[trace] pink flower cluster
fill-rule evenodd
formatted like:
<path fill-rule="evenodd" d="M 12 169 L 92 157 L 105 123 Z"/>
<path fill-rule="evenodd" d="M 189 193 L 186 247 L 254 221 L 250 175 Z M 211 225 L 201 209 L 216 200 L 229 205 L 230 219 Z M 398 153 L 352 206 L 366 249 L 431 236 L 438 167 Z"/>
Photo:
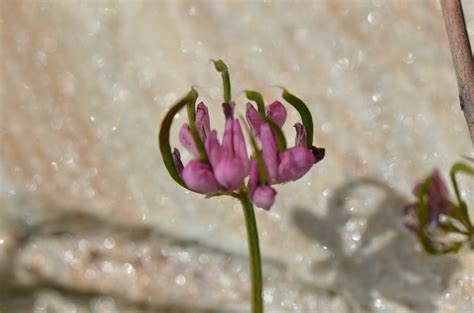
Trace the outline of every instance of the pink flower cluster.
<path fill-rule="evenodd" d="M 205 104 L 201 102 L 197 105 L 195 124 L 200 139 L 204 146 L 208 162 L 204 162 L 199 156 L 199 152 L 189 125 L 185 123 L 179 131 L 179 137 L 181 144 L 192 154 L 193 159 L 183 166 L 178 149 L 174 149 L 173 158 L 179 174 L 189 189 L 204 194 L 210 194 L 222 191 L 234 192 L 244 187 L 246 177 L 249 177 L 246 190 L 251 201 L 257 206 L 264 209 L 270 209 L 275 200 L 276 191 L 271 185 L 295 180 L 306 174 L 313 165 L 324 158 L 325 149 L 313 147 L 309 149 L 306 146 L 307 135 L 304 126 L 300 123 L 295 124 L 296 132 L 295 146 L 281 151 L 277 150 L 276 136 L 271 126 L 257 111 L 252 104 L 247 103 L 246 117 L 252 135 L 260 145 L 265 174 L 265 181 L 260 180 L 258 163 L 255 156 L 249 158 L 247 151 L 247 146 L 240 122 L 233 114 L 235 104 L 231 102 L 222 104 L 226 120 L 224 132 L 221 143 L 215 130 L 211 130 L 208 110 Z M 276 101 L 266 107 L 266 117 L 272 121 L 281 128 L 286 121 L 287 111 L 282 102 Z"/>

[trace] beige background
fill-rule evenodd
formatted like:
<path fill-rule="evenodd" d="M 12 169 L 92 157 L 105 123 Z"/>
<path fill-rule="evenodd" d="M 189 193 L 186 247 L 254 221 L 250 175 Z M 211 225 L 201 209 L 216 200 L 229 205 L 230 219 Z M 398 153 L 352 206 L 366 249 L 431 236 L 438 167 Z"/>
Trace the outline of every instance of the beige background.
<path fill-rule="evenodd" d="M 270 312 L 470 312 L 474 303 L 474 253 L 466 251 L 455 257 L 430 257 L 421 252 L 414 237 L 402 229 L 400 209 L 409 199 L 412 184 L 438 166 L 446 178 L 451 163 L 473 153 L 457 95 L 457 89 L 441 12 L 437 1 L 198 1 L 24 1 L 4 0 L 0 2 L 1 114 L 0 271 L 6 284 L 0 288 L 5 310 L 61 312 L 122 312 L 128 309 L 163 311 L 172 306 L 184 311 L 237 309 L 246 311 L 248 292 L 245 230 L 238 202 L 222 198 L 208 200 L 183 190 L 168 177 L 157 149 L 156 136 L 164 112 L 193 85 L 210 108 L 213 125 L 222 131 L 221 81 L 208 59 L 223 58 L 230 67 L 235 101 L 241 111 L 246 103 L 239 91 L 247 88 L 260 90 L 268 102 L 280 96 L 272 85 L 283 85 L 308 103 L 315 119 L 315 142 L 327 149 L 326 159 L 299 181 L 278 187 L 278 200 L 270 212 L 257 211 L 266 275 L 265 301 Z M 472 39 L 474 32 L 474 1 L 464 1 L 468 28 Z M 473 182 L 463 178 L 463 194 L 473 207 Z M 286 130 L 292 141 L 292 125 L 298 115 L 291 111 Z M 177 126 L 186 119 L 181 115 L 175 122 L 175 143 Z"/>

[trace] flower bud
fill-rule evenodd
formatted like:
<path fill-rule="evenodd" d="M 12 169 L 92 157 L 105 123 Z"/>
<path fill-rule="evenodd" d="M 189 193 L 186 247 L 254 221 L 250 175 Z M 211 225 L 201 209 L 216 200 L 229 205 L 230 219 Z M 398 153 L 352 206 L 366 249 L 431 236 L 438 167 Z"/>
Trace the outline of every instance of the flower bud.
<path fill-rule="evenodd" d="M 205 194 L 215 192 L 219 190 L 219 185 L 215 177 L 211 168 L 208 164 L 203 163 L 196 159 L 189 162 L 184 168 L 182 172 L 182 177 L 187 186 L 191 189 L 197 192 Z"/>
<path fill-rule="evenodd" d="M 275 101 L 271 104 L 266 106 L 266 112 L 267 116 L 281 128 L 284 124 L 286 120 L 287 116 L 287 112 L 285 107 L 284 106 L 280 101 Z"/>
<path fill-rule="evenodd" d="M 210 131 L 210 120 L 209 116 L 208 109 L 204 103 L 200 102 L 197 106 L 196 113 L 196 123 L 195 121 L 196 128 L 199 134 L 202 141 L 206 140 L 205 139 L 208 135 Z"/>
<path fill-rule="evenodd" d="M 240 159 L 233 158 L 225 154 L 220 161 L 214 169 L 215 176 L 218 183 L 230 191 L 238 189 L 243 184 L 246 174 L 242 163 Z"/>
<path fill-rule="evenodd" d="M 252 202 L 258 207 L 263 208 L 261 209 L 269 210 L 273 204 L 275 200 L 275 197 L 277 192 L 271 187 L 267 185 L 263 185 L 265 186 L 258 186 L 251 197 Z"/>
<path fill-rule="evenodd" d="M 179 131 L 178 137 L 179 136 L 180 143 L 196 158 L 199 154 L 197 150 L 197 148 L 193 138 L 191 132 L 189 125 L 187 123 L 183 124 Z"/>
<path fill-rule="evenodd" d="M 311 168 L 314 163 L 314 157 L 312 151 L 302 146 L 298 146 L 287 149 L 280 153 L 280 162 L 278 168 L 278 180 L 281 182 L 293 181 L 301 177 L 307 173 Z"/>

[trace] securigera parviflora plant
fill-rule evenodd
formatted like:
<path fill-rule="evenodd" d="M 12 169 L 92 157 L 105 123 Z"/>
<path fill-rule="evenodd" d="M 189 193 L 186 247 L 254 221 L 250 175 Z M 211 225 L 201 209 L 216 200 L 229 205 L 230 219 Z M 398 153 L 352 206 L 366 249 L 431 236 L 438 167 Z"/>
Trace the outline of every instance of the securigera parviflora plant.
<path fill-rule="evenodd" d="M 462 162 L 458 162 L 453 165 L 450 172 L 450 179 L 457 199 L 453 200 L 450 197 L 448 188 L 439 171 L 435 170 L 432 174 L 414 186 L 413 193 L 416 198 L 415 202 L 404 207 L 405 226 L 417 235 L 421 244 L 427 253 L 434 254 L 439 254 L 454 253 L 460 250 L 464 245 L 468 245 L 472 249 L 474 249 L 474 226 L 470 220 L 468 207 L 466 202 L 462 198 L 456 176 L 459 172 L 470 176 L 474 176 L 474 167 Z"/>
<path fill-rule="evenodd" d="M 313 122 L 311 114 L 304 102 L 283 88 L 282 98 L 298 111 L 301 117 L 301 122 L 294 125 L 296 133 L 294 146 L 288 147 L 282 129 L 287 117 L 286 107 L 278 100 L 266 106 L 261 93 L 249 90 L 244 91 L 248 100 L 255 103 L 256 109 L 252 103 L 247 103 L 245 120 L 234 117 L 235 104 L 232 100 L 230 79 L 228 69 L 222 60 L 213 61 L 216 70 L 220 72 L 223 80 L 224 101 L 222 107 L 225 118 L 224 134 L 220 142 L 216 129 L 211 129 L 210 118 L 206 105 L 202 102 L 196 105 L 198 94 L 194 88 L 184 97 L 171 107 L 163 119 L 159 133 L 159 146 L 164 163 L 171 177 L 182 187 L 204 195 L 208 198 L 216 196 L 230 196 L 240 201 L 243 209 L 247 232 L 252 298 L 252 312 L 256 313 L 263 312 L 261 261 L 258 234 L 253 205 L 268 211 L 274 203 L 277 191 L 271 186 L 296 180 L 307 173 L 313 165 L 324 158 L 325 149 L 313 146 Z M 179 131 L 179 141 L 191 154 L 193 158 L 184 166 L 178 149 L 172 149 L 169 140 L 171 126 L 175 116 L 183 107 L 187 107 L 188 123 L 183 124 Z M 246 129 L 250 145 L 248 145 L 243 134 Z M 248 146 L 252 152 L 249 157 Z"/>

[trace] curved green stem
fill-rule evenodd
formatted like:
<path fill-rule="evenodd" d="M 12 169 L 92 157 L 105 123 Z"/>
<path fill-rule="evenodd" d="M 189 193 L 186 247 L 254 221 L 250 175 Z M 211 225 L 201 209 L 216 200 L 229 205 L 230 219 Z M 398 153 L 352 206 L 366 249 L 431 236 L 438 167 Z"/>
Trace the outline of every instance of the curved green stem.
<path fill-rule="evenodd" d="M 241 195 L 240 199 L 243 209 L 247 232 L 249 256 L 250 276 L 251 280 L 252 306 L 252 313 L 263 313 L 263 305 L 262 294 L 263 286 L 262 277 L 261 260 L 258 233 L 254 211 L 254 207 L 246 195 Z"/>

